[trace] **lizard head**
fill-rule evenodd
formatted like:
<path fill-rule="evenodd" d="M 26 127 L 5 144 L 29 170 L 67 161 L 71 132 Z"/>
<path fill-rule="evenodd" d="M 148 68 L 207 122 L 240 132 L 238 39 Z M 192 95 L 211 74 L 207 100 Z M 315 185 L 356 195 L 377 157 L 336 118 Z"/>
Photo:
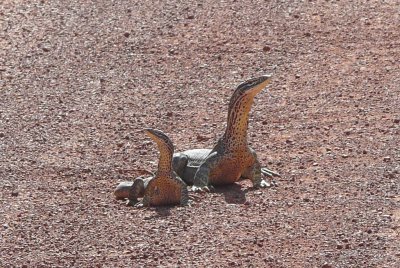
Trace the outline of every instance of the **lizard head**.
<path fill-rule="evenodd" d="M 174 150 L 174 147 L 172 142 L 167 135 L 162 132 L 162 131 L 150 128 L 146 128 L 145 130 L 144 128 L 145 133 L 155 142 L 156 142 L 160 149 L 162 149 L 160 148 L 167 149 L 171 154 Z"/>
<path fill-rule="evenodd" d="M 250 95 L 254 96 L 264 89 L 270 82 L 272 76 L 268 74 L 262 76 L 250 79 L 240 84 L 235 91 L 235 94 L 242 95 Z"/>
<path fill-rule="evenodd" d="M 253 101 L 253 98 L 260 92 L 270 83 L 272 75 L 267 74 L 262 76 L 250 79 L 242 83 L 237 87 L 230 100 L 230 102 L 229 106 L 230 110 L 235 112 L 237 110 L 237 106 L 243 105 L 243 102 L 246 102 L 250 104 L 250 106 Z M 250 109 L 250 107 L 247 108 Z"/>

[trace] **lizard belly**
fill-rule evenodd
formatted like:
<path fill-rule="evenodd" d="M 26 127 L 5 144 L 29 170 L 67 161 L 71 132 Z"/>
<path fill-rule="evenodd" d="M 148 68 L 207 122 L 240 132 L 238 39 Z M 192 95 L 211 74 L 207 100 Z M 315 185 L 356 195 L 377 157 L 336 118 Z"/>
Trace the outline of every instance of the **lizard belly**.
<path fill-rule="evenodd" d="M 152 194 L 151 205 L 153 206 L 157 206 L 176 205 L 180 203 L 181 195 L 181 188 L 174 181 L 164 180 L 160 180 L 159 184 L 152 189 Z"/>
<path fill-rule="evenodd" d="M 209 182 L 214 185 L 219 185 L 230 184 L 234 183 L 238 181 L 242 172 L 242 168 L 239 162 L 234 159 L 229 159 L 221 161 L 216 167 L 215 167 L 211 173 L 209 178 Z"/>

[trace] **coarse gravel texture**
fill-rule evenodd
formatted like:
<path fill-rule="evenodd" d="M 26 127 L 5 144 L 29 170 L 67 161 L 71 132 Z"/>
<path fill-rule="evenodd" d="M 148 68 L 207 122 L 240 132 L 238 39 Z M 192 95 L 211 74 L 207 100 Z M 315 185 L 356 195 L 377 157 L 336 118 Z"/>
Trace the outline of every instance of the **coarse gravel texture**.
<path fill-rule="evenodd" d="M 172 1 L 17 1 L 3 0 L 0 9 L 0 267 L 322 267 L 400 267 L 400 1 L 381 1 Z M 247 180 L 207 194 L 196 194 L 192 207 L 170 207 L 138 210 L 114 199 L 113 190 L 117 184 L 156 169 L 158 153 L 156 147 L 141 130 L 150 127 L 161 129 L 174 141 L 177 151 L 193 148 L 210 148 L 224 131 L 228 101 L 235 87 L 243 80 L 267 73 L 273 73 L 273 83 L 256 97 L 249 124 L 249 141 L 263 164 L 281 173 L 277 187 L 255 191 Z"/>

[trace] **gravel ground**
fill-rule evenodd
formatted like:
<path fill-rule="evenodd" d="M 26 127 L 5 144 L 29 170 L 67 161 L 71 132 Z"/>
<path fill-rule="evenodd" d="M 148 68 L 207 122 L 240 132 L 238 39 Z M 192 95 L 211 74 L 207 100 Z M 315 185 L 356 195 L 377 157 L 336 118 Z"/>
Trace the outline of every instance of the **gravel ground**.
<path fill-rule="evenodd" d="M 400 1 L 187 1 L 16 1 L 2 0 L 0 11 L 0 267 L 202 267 L 400 267 L 400 64 Z M 141 130 L 146 127 L 160 128 L 173 140 L 178 151 L 194 148 L 210 148 L 224 131 L 228 101 L 233 90 L 241 81 L 265 73 L 274 73 L 269 95 L 265 91 L 256 97 L 249 125 L 249 140 L 263 164 L 282 174 L 277 187 L 255 191 L 248 181 L 221 188 L 210 194 L 197 194 L 193 207 L 171 207 L 143 210 L 128 207 L 113 198 L 113 190 L 118 183 L 155 170 L 158 154 L 155 146 Z"/>

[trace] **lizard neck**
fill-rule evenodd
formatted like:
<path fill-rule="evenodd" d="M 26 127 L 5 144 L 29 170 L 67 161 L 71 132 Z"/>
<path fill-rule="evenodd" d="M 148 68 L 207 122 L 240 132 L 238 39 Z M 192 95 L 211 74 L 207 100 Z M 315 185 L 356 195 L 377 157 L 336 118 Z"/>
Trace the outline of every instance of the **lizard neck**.
<path fill-rule="evenodd" d="M 157 176 L 168 176 L 172 174 L 172 162 L 173 152 L 173 148 L 170 148 L 167 144 L 163 143 L 158 143 L 158 147 L 160 152 L 159 161 L 158 165 Z"/>
<path fill-rule="evenodd" d="M 237 152 L 248 148 L 247 135 L 249 115 L 251 107 L 253 103 L 253 96 L 249 95 L 244 95 L 239 98 L 235 101 L 231 101 L 228 112 L 228 116 L 227 125 L 225 132 L 222 139 L 225 146 L 226 150 L 233 152 Z"/>

